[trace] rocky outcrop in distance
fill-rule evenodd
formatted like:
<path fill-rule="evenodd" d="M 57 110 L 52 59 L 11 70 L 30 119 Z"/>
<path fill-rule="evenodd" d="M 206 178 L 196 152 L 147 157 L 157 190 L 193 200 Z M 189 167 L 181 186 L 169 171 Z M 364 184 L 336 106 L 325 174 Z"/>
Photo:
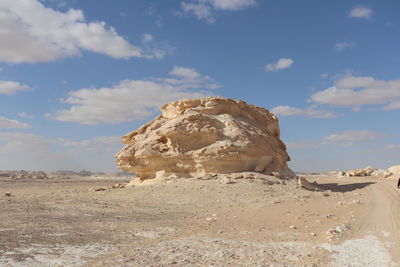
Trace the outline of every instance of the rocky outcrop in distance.
<path fill-rule="evenodd" d="M 366 168 L 360 169 L 354 169 L 346 171 L 343 171 L 339 173 L 339 176 L 344 177 L 342 176 L 349 177 L 356 177 L 371 176 L 375 170 L 372 166 L 367 166 Z"/>
<path fill-rule="evenodd" d="M 161 106 L 161 115 L 138 129 L 122 137 L 123 147 L 116 155 L 116 164 L 124 171 L 136 173 L 141 180 L 164 177 L 189 177 L 197 178 L 205 176 L 210 173 L 221 173 L 256 172 L 266 174 L 272 174 L 272 172 L 279 172 L 281 176 L 288 176 L 295 177 L 294 173 L 288 168 L 287 163 L 290 159 L 285 145 L 280 138 L 278 118 L 267 110 L 263 108 L 247 104 L 246 102 L 219 97 L 210 97 L 198 99 L 183 99 Z"/>
<path fill-rule="evenodd" d="M 357 177 L 372 176 L 386 178 L 392 177 L 391 178 L 397 177 L 400 178 L 400 165 L 396 165 L 398 166 L 393 166 L 387 169 L 376 169 L 371 166 L 367 166 L 366 168 L 362 169 L 356 169 L 345 171 L 332 172 L 331 174 L 337 173 L 337 177 Z"/>
<path fill-rule="evenodd" d="M 97 175 L 97 176 L 104 175 L 106 174 L 102 172 L 93 172 L 84 170 L 78 171 L 80 172 L 65 170 L 59 170 L 55 172 L 52 172 L 51 175 L 58 177 L 62 177 L 77 176 L 81 176 L 85 177 Z"/>
<path fill-rule="evenodd" d="M 5 170 L 0 172 L 0 178 L 21 179 L 45 179 L 68 178 L 77 178 L 81 177 L 100 176 L 105 176 L 106 174 L 102 172 L 92 172 L 83 170 L 78 172 L 65 170 L 59 170 L 55 172 L 51 172 L 47 173 L 43 171 L 30 171 L 20 170 L 16 171 L 12 170 Z M 114 177 L 119 176 L 118 173 L 111 173 L 107 176 Z"/>
<path fill-rule="evenodd" d="M 49 178 L 47 174 L 45 172 L 41 171 L 30 171 L 20 170 L 18 171 L 0 171 L 0 177 L 4 177 L 14 179 L 47 179 Z"/>

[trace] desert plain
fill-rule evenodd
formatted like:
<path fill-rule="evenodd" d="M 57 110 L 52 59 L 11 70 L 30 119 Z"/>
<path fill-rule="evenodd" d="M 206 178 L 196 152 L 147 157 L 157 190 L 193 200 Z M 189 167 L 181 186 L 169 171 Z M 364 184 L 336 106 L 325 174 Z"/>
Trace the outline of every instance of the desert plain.
<path fill-rule="evenodd" d="M 400 261 L 399 231 L 400 215 L 400 195 L 396 188 L 397 181 L 377 176 L 340 178 L 327 174 L 302 175 L 315 184 L 316 190 L 310 191 L 300 187 L 295 180 L 278 179 L 272 176 L 247 173 L 241 177 L 217 176 L 205 179 L 173 179 L 146 185 L 122 188 L 113 188 L 113 184 L 129 182 L 130 177 L 104 176 L 68 177 L 45 179 L 0 179 L 0 266 L 7 266 L 397 266 Z"/>

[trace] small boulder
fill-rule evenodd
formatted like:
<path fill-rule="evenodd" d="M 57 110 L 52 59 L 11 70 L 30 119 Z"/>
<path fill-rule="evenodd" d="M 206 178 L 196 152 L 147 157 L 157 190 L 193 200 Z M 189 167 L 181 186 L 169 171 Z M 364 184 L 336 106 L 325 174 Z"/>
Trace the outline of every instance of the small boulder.
<path fill-rule="evenodd" d="M 112 187 L 113 189 L 124 188 L 125 188 L 127 184 L 125 183 L 116 183 L 118 184 L 114 184 Z"/>
<path fill-rule="evenodd" d="M 315 189 L 315 187 L 311 185 L 309 181 L 306 178 L 302 177 L 298 177 L 297 181 L 299 186 L 308 190 L 314 191 Z"/>

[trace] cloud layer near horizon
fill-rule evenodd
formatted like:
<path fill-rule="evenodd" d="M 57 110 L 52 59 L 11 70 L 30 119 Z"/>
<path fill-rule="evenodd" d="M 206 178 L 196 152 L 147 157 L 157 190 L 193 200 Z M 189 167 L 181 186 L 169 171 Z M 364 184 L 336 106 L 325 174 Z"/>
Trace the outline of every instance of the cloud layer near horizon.
<path fill-rule="evenodd" d="M 72 106 L 68 109 L 59 110 L 53 114 L 48 114 L 47 117 L 61 121 L 67 121 L 93 125 L 102 123 L 113 124 L 132 121 L 132 120 L 145 118 L 155 113 L 161 105 L 181 98 L 204 97 L 212 94 L 212 90 L 219 87 L 210 77 L 202 75 L 194 69 L 175 66 L 170 72 L 171 78 L 155 78 L 151 80 L 124 80 L 112 87 L 106 88 L 87 88 L 69 92 L 69 97 L 63 100 L 64 103 Z"/>
<path fill-rule="evenodd" d="M 385 105 L 382 109 L 387 110 L 400 109 L 400 80 L 377 80 L 372 77 L 356 77 L 351 75 L 335 81 L 335 85 L 324 90 L 315 93 L 311 95 L 310 100 L 318 104 L 327 104 L 332 106 L 353 107 L 357 107 L 365 105 Z"/>
<path fill-rule="evenodd" d="M 15 170 L 23 168 L 26 170 L 42 170 L 46 171 L 67 170 L 96 170 L 109 172 L 116 171 L 116 167 L 113 163 L 113 156 L 118 150 L 122 148 L 120 137 L 116 136 L 101 136 L 90 139 L 82 140 L 58 139 L 51 139 L 35 134 L 20 132 L 0 132 L 0 169 L 5 170 Z M 23 167 L 20 166 L 23 161 Z M 18 157 L 18 161 L 14 160 Z"/>

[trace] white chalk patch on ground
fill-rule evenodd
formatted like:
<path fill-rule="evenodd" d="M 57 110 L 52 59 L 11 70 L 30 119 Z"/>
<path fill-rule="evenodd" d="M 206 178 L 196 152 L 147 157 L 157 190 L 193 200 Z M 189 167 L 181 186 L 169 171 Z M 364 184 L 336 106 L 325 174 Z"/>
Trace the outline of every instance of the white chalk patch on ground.
<path fill-rule="evenodd" d="M 396 244 L 395 242 L 386 242 L 384 243 L 386 247 L 391 248 L 397 245 Z"/>
<path fill-rule="evenodd" d="M 391 233 L 390 232 L 382 231 L 383 236 L 386 237 L 390 236 Z"/>
<path fill-rule="evenodd" d="M 174 228 L 166 227 L 160 227 L 156 229 L 156 231 L 151 230 L 145 231 L 136 231 L 132 233 L 134 236 L 139 237 L 149 238 L 152 239 L 159 238 L 168 234 L 171 233 L 175 232 L 175 230 Z"/>
<path fill-rule="evenodd" d="M 104 262 L 105 265 L 144 266 L 153 266 L 156 261 L 158 266 L 168 266 L 172 265 L 183 266 L 208 266 L 212 265 L 221 266 L 226 266 L 230 265 L 235 266 L 265 266 L 266 264 L 277 263 L 293 266 L 297 264 L 299 260 L 306 258 L 308 254 L 315 252 L 315 249 L 308 244 L 300 242 L 273 242 L 269 243 L 261 242 L 237 241 L 222 239 L 218 239 L 203 237 L 192 237 L 182 239 L 165 241 L 131 250 L 129 254 L 110 259 Z"/>
<path fill-rule="evenodd" d="M 100 255 L 110 252 L 115 251 L 115 248 L 106 244 L 101 244 L 97 243 L 95 244 L 91 244 L 79 246 L 72 246 L 60 244 L 48 245 L 32 244 L 32 246 L 24 248 L 19 248 L 9 251 L 6 253 L 0 253 L 0 266 L 10 266 L 21 267 L 25 266 L 34 267 L 72 266 L 81 266 L 86 263 L 87 263 L 90 258 L 94 258 Z M 16 258 L 21 258 L 21 260 L 16 260 Z"/>
<path fill-rule="evenodd" d="M 392 262 L 391 256 L 389 252 L 385 247 L 383 243 L 375 236 L 371 235 L 368 235 L 361 239 L 348 240 L 343 243 L 339 245 L 330 244 L 326 243 L 321 246 L 331 252 L 333 260 L 330 266 L 347 267 L 391 267 L 398 266 L 396 263 Z"/>

